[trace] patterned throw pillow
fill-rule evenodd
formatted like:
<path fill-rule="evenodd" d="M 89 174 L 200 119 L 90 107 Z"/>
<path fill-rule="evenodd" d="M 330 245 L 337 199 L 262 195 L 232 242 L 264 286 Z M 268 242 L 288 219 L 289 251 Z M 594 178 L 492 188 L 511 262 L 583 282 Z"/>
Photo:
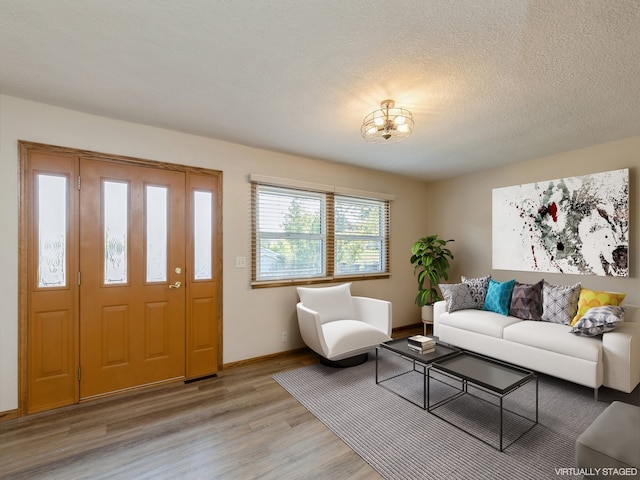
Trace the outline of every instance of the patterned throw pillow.
<path fill-rule="evenodd" d="M 573 327 L 588 310 L 594 307 L 605 306 L 609 305 L 618 306 L 622 303 L 626 295 L 625 293 L 619 293 L 600 291 L 595 291 L 583 288 L 580 293 L 579 297 L 577 313 L 570 322 Z"/>
<path fill-rule="evenodd" d="M 612 330 L 619 326 L 623 321 L 626 307 L 614 306 L 611 305 L 607 306 L 603 306 L 590 308 L 578 321 L 569 332 L 582 336 L 595 336 Z"/>
<path fill-rule="evenodd" d="M 542 292 L 544 279 L 534 284 L 522 284 L 516 281 L 513 290 L 509 312 L 509 315 L 526 320 L 541 320 L 542 310 Z"/>
<path fill-rule="evenodd" d="M 483 307 L 483 310 L 491 311 L 497 313 L 507 316 L 509 312 L 512 291 L 515 283 L 515 279 L 504 282 L 498 282 L 492 279 L 490 279 L 487 293 Z"/>
<path fill-rule="evenodd" d="M 476 303 L 475 309 L 482 309 L 484 305 L 485 298 L 487 293 L 489 282 L 492 276 L 488 275 L 483 277 L 473 278 L 468 278 L 464 276 L 461 277 L 461 281 L 469 287 L 470 292 Z"/>
<path fill-rule="evenodd" d="M 579 283 L 570 286 L 554 285 L 550 284 L 545 281 L 543 285 L 543 305 L 542 320 L 554 323 L 569 325 L 572 319 L 576 314 L 581 288 L 581 284 Z"/>
<path fill-rule="evenodd" d="M 470 292 L 469 287 L 465 284 L 440 284 L 439 286 L 446 301 L 447 311 L 452 312 L 464 309 L 476 309 L 476 303 Z"/>

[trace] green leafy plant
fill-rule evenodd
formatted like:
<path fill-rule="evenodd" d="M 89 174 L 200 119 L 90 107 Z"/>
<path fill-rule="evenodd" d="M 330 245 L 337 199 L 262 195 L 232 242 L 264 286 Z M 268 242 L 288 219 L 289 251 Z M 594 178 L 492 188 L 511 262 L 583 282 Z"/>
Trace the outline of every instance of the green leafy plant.
<path fill-rule="evenodd" d="M 418 285 L 418 293 L 415 300 L 416 304 L 421 307 L 432 304 L 442 299 L 436 287 L 439 283 L 441 279 L 448 280 L 448 275 L 447 271 L 450 267 L 449 260 L 454 258 L 452 252 L 444 245 L 455 240 L 445 240 L 439 239 L 437 235 L 431 235 L 420 239 L 413 244 L 411 248 L 411 264 L 414 265 L 414 276 L 417 275 Z M 425 281 L 427 285 L 425 288 Z"/>

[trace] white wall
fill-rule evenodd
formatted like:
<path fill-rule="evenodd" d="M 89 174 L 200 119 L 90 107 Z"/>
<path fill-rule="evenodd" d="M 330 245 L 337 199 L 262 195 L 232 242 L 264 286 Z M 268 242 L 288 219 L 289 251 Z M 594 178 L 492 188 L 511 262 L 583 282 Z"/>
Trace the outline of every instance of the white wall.
<path fill-rule="evenodd" d="M 163 129 L 106 118 L 0 95 L 0 221 L 4 227 L 0 239 L 0 264 L 3 270 L 0 281 L 0 412 L 17 408 L 18 228 L 18 140 L 22 140 L 214 169 L 223 171 L 223 339 L 223 362 L 228 363 L 301 347 L 295 315 L 297 296 L 293 287 L 283 287 L 251 290 L 249 283 L 250 269 L 235 269 L 235 257 L 240 256 L 250 257 L 250 189 L 247 179 L 248 173 L 254 173 L 392 194 L 396 196 L 391 212 L 391 279 L 355 282 L 351 288 L 354 293 L 393 301 L 394 327 L 420 322 L 419 310 L 413 303 L 416 288 L 409 262 L 409 247 L 416 239 L 427 234 L 424 228 L 427 221 L 416 207 L 429 202 L 425 184 L 412 179 L 267 151 Z M 288 331 L 289 342 L 281 343 L 281 331 Z"/>
<path fill-rule="evenodd" d="M 638 243 L 640 236 L 640 211 L 638 204 L 640 153 L 640 140 L 639 136 L 489 170 L 428 184 L 432 206 L 428 220 L 428 230 L 456 240 L 451 246 L 456 257 L 452 265 L 450 282 L 459 282 L 460 275 L 475 276 L 490 274 L 500 282 L 513 278 L 523 283 L 536 282 L 542 278 L 554 284 L 569 284 L 579 282 L 586 288 L 627 293 L 625 303 L 640 304 L 640 289 Z M 596 173 L 624 168 L 630 168 L 630 215 L 629 256 L 630 274 L 629 278 L 594 276 L 570 275 L 492 269 L 492 189 L 553 179 Z"/>

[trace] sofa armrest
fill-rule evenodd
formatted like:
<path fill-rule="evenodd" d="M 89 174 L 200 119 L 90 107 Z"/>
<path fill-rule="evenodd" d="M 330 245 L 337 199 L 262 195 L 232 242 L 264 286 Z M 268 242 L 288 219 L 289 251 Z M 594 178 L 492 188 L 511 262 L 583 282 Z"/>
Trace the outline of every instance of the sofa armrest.
<path fill-rule="evenodd" d="M 296 306 L 299 327 L 301 336 L 305 344 L 314 351 L 322 356 L 326 356 L 328 353 L 328 349 L 321 331 L 322 325 L 319 314 L 315 311 L 305 306 L 300 301 Z"/>
<path fill-rule="evenodd" d="M 628 393 L 634 390 L 636 386 L 640 383 L 640 323 L 636 322 L 625 322 L 613 331 L 604 333 L 602 337 L 604 372 L 604 386 Z"/>
<path fill-rule="evenodd" d="M 442 313 L 446 313 L 446 301 L 442 300 L 437 302 L 434 304 L 433 319 L 433 335 L 437 337 L 439 336 L 439 318 Z"/>
<path fill-rule="evenodd" d="M 390 337 L 392 330 L 392 306 L 391 302 L 374 298 L 353 296 L 352 299 L 357 319 L 371 325 L 381 331 Z"/>

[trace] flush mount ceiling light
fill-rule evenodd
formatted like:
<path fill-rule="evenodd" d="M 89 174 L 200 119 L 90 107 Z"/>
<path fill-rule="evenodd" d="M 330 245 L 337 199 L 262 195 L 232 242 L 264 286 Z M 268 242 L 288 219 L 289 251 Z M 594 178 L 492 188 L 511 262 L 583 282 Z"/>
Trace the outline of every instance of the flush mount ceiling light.
<path fill-rule="evenodd" d="M 391 143 L 398 142 L 405 139 L 412 133 L 414 124 L 411 112 L 407 109 L 396 107 L 393 100 L 388 99 L 381 102 L 381 108 L 374 111 L 365 117 L 361 129 L 362 136 L 367 142 L 376 143 Z"/>

